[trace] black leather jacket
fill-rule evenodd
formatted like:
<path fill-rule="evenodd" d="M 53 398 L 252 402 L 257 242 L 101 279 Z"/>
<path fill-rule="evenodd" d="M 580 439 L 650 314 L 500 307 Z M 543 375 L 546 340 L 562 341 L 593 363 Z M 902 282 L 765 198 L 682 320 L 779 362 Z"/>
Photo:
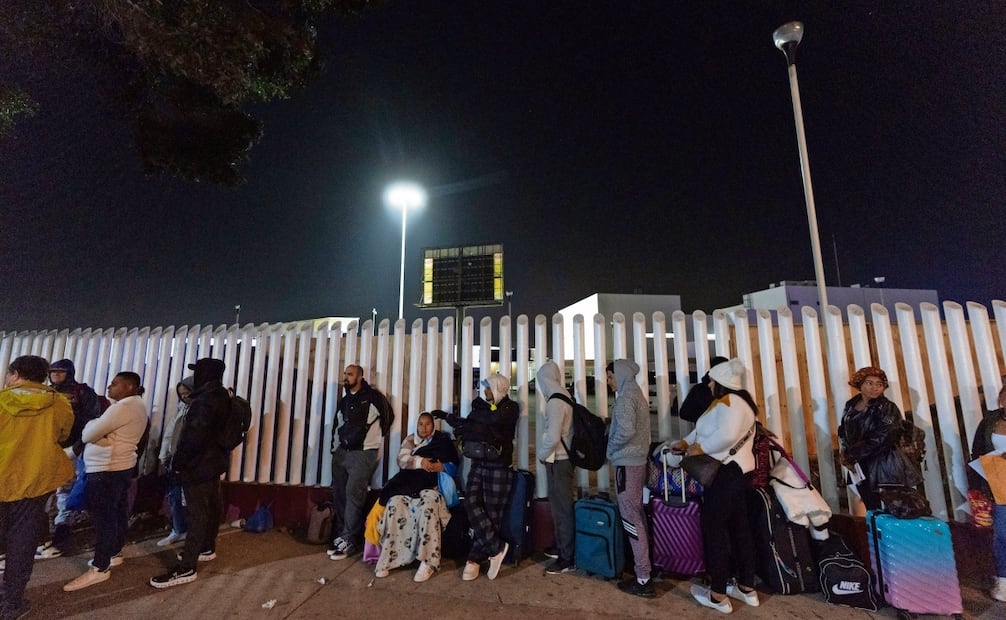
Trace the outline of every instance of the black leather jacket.
<path fill-rule="evenodd" d="M 857 411 L 854 406 L 864 397 L 858 394 L 846 403 L 841 425 L 838 430 L 845 462 L 858 463 L 862 469 L 871 488 L 876 489 L 878 485 L 895 484 L 913 487 L 922 482 L 921 473 L 901 451 L 898 446 L 902 431 L 902 416 L 896 405 L 885 397 L 881 396 L 869 402 L 864 411 Z"/>

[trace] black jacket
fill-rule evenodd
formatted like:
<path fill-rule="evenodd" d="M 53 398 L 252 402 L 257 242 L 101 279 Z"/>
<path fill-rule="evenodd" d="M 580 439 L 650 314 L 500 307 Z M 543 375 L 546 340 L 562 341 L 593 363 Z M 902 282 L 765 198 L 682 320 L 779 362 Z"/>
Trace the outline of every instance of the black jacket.
<path fill-rule="evenodd" d="M 205 378 L 201 384 L 197 378 L 190 406 L 184 420 L 176 451 L 172 458 L 172 470 L 181 483 L 195 483 L 217 478 L 228 469 L 230 451 L 219 445 L 219 435 L 230 409 L 230 397 L 219 378 Z"/>
<path fill-rule="evenodd" d="M 971 461 L 993 451 L 992 436 L 996 423 L 999 419 L 1006 418 L 1006 412 L 1002 409 L 997 409 L 985 413 L 976 430 L 972 445 Z M 991 490 L 987 481 L 979 474 L 970 467 L 966 467 L 969 488 L 983 491 L 991 496 Z"/>
<path fill-rule="evenodd" d="M 839 431 L 845 461 L 859 464 L 871 488 L 876 489 L 878 485 L 895 484 L 913 487 L 922 482 L 921 473 L 918 469 L 898 447 L 902 432 L 902 416 L 896 405 L 885 397 L 881 396 L 869 402 L 864 411 L 856 411 L 855 406 L 864 396 L 858 395 L 847 401 Z"/>
<path fill-rule="evenodd" d="M 501 449 L 500 466 L 509 467 L 513 462 L 513 442 L 519 417 L 519 406 L 507 396 L 496 404 L 496 409 L 492 410 L 492 405 L 480 397 L 472 401 L 472 410 L 467 418 L 451 413 L 444 418 L 453 428 L 462 441 L 485 441 Z"/>
<path fill-rule="evenodd" d="M 389 406 L 383 394 L 370 386 L 366 380 L 361 380 L 361 388 L 355 393 L 351 393 L 344 387 L 344 393 L 337 407 L 336 416 L 342 416 L 343 422 L 334 432 L 333 439 L 333 452 L 336 446 L 346 450 L 361 450 L 364 446 L 365 439 L 372 425 L 380 425 L 380 410 Z M 368 423 L 372 404 L 378 410 L 378 417 Z"/>

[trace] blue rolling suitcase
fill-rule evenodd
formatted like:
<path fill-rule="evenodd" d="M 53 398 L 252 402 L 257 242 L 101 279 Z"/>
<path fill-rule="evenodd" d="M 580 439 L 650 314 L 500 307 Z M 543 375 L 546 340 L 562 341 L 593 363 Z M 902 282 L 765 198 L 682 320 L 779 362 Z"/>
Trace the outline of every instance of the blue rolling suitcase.
<path fill-rule="evenodd" d="M 578 569 L 608 578 L 614 578 L 621 575 L 625 562 L 625 536 L 616 504 L 604 498 L 594 497 L 577 500 L 574 506 L 576 530 L 575 551 L 575 564 Z"/>
<path fill-rule="evenodd" d="M 533 545 L 530 528 L 533 497 L 535 488 L 535 479 L 533 474 L 525 470 L 518 470 L 513 473 L 513 479 L 510 496 L 508 503 L 503 515 L 500 534 L 502 539 L 509 544 L 509 549 L 504 561 L 516 566 L 522 558 L 527 557 L 531 554 Z"/>
<path fill-rule="evenodd" d="M 899 617 L 910 617 L 913 613 L 930 614 L 959 615 L 964 612 L 950 530 L 946 523 L 934 517 L 923 517 L 912 519 L 901 519 L 880 511 L 869 511 L 867 521 L 871 561 L 879 593 L 893 607 L 899 610 Z"/>

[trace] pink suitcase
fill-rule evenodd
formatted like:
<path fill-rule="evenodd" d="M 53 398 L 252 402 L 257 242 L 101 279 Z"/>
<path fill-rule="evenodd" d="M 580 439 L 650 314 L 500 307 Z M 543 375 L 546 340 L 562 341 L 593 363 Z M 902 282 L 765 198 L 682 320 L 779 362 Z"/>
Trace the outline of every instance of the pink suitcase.
<path fill-rule="evenodd" d="M 915 613 L 952 615 L 959 616 L 964 612 L 950 531 L 946 523 L 934 517 L 923 517 L 912 519 L 900 519 L 882 512 L 870 511 L 867 516 L 871 560 L 879 592 L 891 606 L 897 609 L 899 618 L 910 617 Z"/>
<path fill-rule="evenodd" d="M 684 489 L 687 485 L 682 484 L 682 496 L 667 496 L 668 485 L 664 483 L 664 498 L 655 497 L 650 500 L 649 510 L 651 525 L 651 561 L 654 566 L 669 574 L 681 576 L 691 576 L 705 572 L 702 533 L 700 519 L 700 507 L 699 502 L 685 499 Z M 667 476 L 667 467 L 665 461 L 663 475 Z"/>

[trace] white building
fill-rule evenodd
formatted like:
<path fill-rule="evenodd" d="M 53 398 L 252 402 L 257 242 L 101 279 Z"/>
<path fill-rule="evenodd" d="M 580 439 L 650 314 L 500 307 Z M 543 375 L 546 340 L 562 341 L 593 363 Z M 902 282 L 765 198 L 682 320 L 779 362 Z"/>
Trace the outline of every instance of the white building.
<path fill-rule="evenodd" d="M 593 319 L 596 314 L 601 314 L 610 322 L 618 311 L 623 314 L 627 323 L 631 322 L 633 313 L 640 312 L 645 315 L 647 327 L 651 326 L 653 313 L 657 311 L 663 312 L 668 323 L 673 312 L 681 310 L 681 299 L 679 295 L 615 294 L 607 293 L 595 293 L 568 306 L 559 310 L 564 320 L 564 351 L 573 352 L 573 319 L 578 313 L 584 317 L 585 331 L 584 343 L 586 359 L 595 359 Z M 613 342 L 607 341 L 606 359 L 613 360 Z M 634 351 L 631 337 L 626 345 L 627 356 L 632 359 Z M 647 340 L 652 339 L 652 333 L 647 333 Z"/>
<path fill-rule="evenodd" d="M 856 285 L 848 287 L 826 286 L 828 304 L 840 308 L 845 317 L 847 305 L 858 305 L 866 311 L 866 315 L 868 322 L 871 316 L 869 311 L 870 305 L 876 303 L 884 306 L 893 317 L 895 312 L 895 303 L 905 303 L 915 308 L 916 318 L 919 319 L 918 306 L 925 302 L 939 305 L 937 290 L 920 289 L 883 288 L 879 286 L 865 287 Z M 766 290 L 743 294 L 743 304 L 735 309 L 760 310 L 777 310 L 782 307 L 788 307 L 793 313 L 794 321 L 798 323 L 802 322 L 801 307 L 808 306 L 817 309 L 820 315 L 817 285 L 814 281 L 782 281 L 772 284 Z"/>

